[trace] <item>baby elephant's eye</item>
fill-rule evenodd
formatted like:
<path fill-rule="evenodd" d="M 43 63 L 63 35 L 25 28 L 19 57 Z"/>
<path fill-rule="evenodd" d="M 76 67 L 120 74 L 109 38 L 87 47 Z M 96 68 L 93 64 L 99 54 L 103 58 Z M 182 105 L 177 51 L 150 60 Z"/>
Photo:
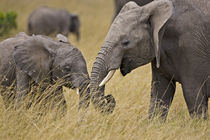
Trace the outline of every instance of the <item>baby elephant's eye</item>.
<path fill-rule="evenodd" d="M 121 46 L 128 46 L 130 42 L 129 40 L 123 40 L 121 44 L 123 45 Z"/>
<path fill-rule="evenodd" d="M 65 66 L 64 69 L 66 70 L 70 70 L 71 69 L 70 66 Z"/>

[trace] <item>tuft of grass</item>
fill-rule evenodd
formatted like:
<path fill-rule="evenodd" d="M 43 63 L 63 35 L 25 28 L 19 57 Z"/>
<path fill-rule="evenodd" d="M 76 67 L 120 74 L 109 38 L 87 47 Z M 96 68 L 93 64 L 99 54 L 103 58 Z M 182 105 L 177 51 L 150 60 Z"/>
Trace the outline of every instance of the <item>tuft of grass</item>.
<path fill-rule="evenodd" d="M 4 36 L 3 35 L 8 33 L 10 30 L 14 28 L 15 30 L 17 27 L 16 21 L 17 15 L 15 12 L 8 12 L 4 14 L 5 13 L 0 12 L 0 36 Z"/>
<path fill-rule="evenodd" d="M 148 113 L 150 97 L 151 84 L 151 68 L 149 64 L 135 70 L 124 78 L 118 71 L 110 82 L 106 85 L 106 94 L 111 94 L 115 97 L 117 104 L 114 113 L 107 116 L 103 116 L 97 112 L 95 110 L 91 104 L 89 108 L 85 114 L 78 112 L 78 105 L 79 99 L 75 92 L 67 88 L 64 88 L 64 95 L 67 101 L 67 113 L 63 118 L 55 119 L 55 111 L 50 111 L 46 115 L 40 116 L 40 111 L 33 106 L 27 110 L 21 109 L 17 110 L 11 109 L 6 109 L 0 97 L 0 139 L 8 140 L 15 139 L 28 139 L 32 140 L 41 139 L 74 139 L 78 140 L 89 139 L 91 140 L 96 139 L 149 139 L 159 140 L 157 139 L 182 139 L 186 140 L 199 139 L 210 139 L 210 123 L 209 119 L 205 121 L 201 120 L 195 120 L 190 118 L 188 112 L 182 93 L 181 89 L 179 84 L 167 119 L 165 123 L 161 123 L 156 119 L 151 122 L 148 121 Z M 78 43 L 73 35 L 69 37 L 71 43 L 80 49 L 86 59 L 89 72 L 90 73 L 93 63 L 107 33 L 112 20 L 114 9 L 112 0 L 107 1 L 103 0 L 18 0 L 18 2 L 13 0 L 1 0 L 0 10 L 5 12 L 10 11 L 16 11 L 18 15 L 17 19 L 18 29 L 5 36 L 0 38 L 2 40 L 8 37 L 13 36 L 18 32 L 22 31 L 26 31 L 27 19 L 30 13 L 35 8 L 42 5 L 47 5 L 51 7 L 64 8 L 71 12 L 79 14 L 81 21 L 81 39 Z"/>

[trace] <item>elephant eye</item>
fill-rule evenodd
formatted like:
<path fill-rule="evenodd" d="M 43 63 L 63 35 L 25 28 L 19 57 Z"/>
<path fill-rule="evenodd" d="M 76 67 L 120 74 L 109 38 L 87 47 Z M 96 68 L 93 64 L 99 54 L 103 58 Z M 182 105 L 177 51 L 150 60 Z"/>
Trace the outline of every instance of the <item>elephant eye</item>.
<path fill-rule="evenodd" d="M 125 40 L 123 41 L 122 42 L 123 47 L 124 46 L 128 46 L 130 42 L 129 40 Z"/>
<path fill-rule="evenodd" d="M 64 69 L 68 71 L 71 69 L 70 66 L 65 66 Z"/>

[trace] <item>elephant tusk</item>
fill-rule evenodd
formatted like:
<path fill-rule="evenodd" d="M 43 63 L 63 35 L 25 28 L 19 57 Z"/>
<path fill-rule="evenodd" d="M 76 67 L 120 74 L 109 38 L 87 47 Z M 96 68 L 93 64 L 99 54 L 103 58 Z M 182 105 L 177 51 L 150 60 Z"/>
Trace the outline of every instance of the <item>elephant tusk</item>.
<path fill-rule="evenodd" d="M 76 92 L 79 96 L 79 88 L 76 88 Z"/>
<path fill-rule="evenodd" d="M 105 85 L 113 76 L 116 70 L 113 70 L 109 71 L 109 73 L 107 75 L 99 85 L 99 87 L 101 87 Z"/>

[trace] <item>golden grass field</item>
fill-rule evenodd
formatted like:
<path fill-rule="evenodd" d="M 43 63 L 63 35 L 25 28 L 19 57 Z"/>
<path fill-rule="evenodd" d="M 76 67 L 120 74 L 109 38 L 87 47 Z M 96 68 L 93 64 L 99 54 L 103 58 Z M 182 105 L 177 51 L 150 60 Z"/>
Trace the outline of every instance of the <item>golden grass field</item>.
<path fill-rule="evenodd" d="M 60 119 L 54 119 L 52 112 L 43 117 L 37 117 L 36 111 L 32 109 L 21 111 L 15 111 L 10 109 L 6 110 L 1 99 L 0 100 L 0 139 L 5 140 L 20 140 L 24 139 L 29 140 L 61 140 L 65 139 L 80 140 L 96 140 L 100 139 L 113 140 L 128 140 L 126 139 L 141 140 L 147 139 L 155 140 L 162 139 L 169 140 L 167 139 L 202 140 L 202 139 L 209 140 L 210 138 L 210 119 L 205 121 L 201 120 L 192 120 L 189 116 L 186 104 L 179 83 L 175 97 L 170 110 L 169 114 L 165 123 L 161 123 L 156 119 L 150 123 L 148 120 L 148 113 L 150 98 L 151 69 L 149 64 L 135 70 L 124 78 L 118 71 L 112 80 L 108 84 L 106 87 L 106 94 L 110 93 L 115 97 L 117 104 L 114 113 L 108 116 L 103 116 L 100 114 L 90 105 L 90 107 L 85 115 L 78 113 L 78 103 L 79 99 L 75 91 L 67 89 L 66 88 L 64 94 L 68 104 L 68 111 L 67 115 Z M 109 28 L 114 13 L 113 0 L 0 0 L 0 11 L 16 11 L 18 14 L 18 29 L 3 37 L 0 40 L 2 40 L 10 36 L 14 36 L 17 32 L 26 31 L 26 23 L 29 13 L 35 8 L 41 5 L 47 5 L 51 7 L 64 8 L 72 12 L 80 14 L 81 24 L 81 38 L 80 42 L 76 42 L 75 36 L 70 36 L 69 38 L 72 43 L 81 50 L 87 62 L 89 74 L 95 59 Z"/>

